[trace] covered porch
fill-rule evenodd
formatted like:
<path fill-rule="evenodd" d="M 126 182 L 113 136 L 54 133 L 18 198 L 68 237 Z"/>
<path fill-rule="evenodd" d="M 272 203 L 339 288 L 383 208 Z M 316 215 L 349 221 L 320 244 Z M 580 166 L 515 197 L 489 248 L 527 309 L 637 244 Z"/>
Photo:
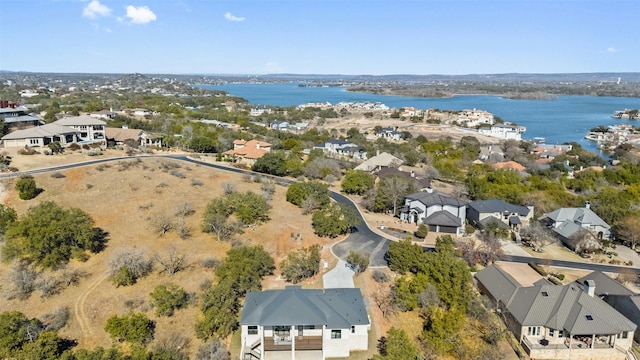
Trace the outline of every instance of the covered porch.
<path fill-rule="evenodd" d="M 255 341 L 251 344 L 246 344 L 243 349 L 241 359 L 246 360 L 277 360 L 281 359 L 292 360 L 296 359 L 309 360 L 319 360 L 324 358 L 323 353 L 323 343 L 324 325 L 278 325 L 276 326 L 249 326 L 249 333 L 259 335 Z"/>

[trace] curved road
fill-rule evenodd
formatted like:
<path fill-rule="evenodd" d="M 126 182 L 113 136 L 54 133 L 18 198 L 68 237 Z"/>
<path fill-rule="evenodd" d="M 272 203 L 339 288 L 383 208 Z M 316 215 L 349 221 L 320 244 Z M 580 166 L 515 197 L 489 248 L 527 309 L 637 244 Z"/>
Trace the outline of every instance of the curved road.
<path fill-rule="evenodd" d="M 346 239 L 332 246 L 333 253 L 344 261 L 351 251 L 370 254 L 370 267 L 383 267 L 388 265 L 385 256 L 391 240 L 376 233 L 371 230 L 357 207 L 352 201 L 342 194 L 332 192 L 331 197 L 337 202 L 349 206 L 355 210 L 360 220 L 360 224 L 355 227 Z M 297 182 L 279 177 L 221 165 L 203 162 L 190 158 L 186 155 L 150 155 L 134 157 L 129 156 L 114 158 L 100 159 L 79 163 L 57 166 L 20 172 L 0 174 L 0 178 L 5 178 L 56 171 L 65 170 L 78 167 L 94 165 L 107 162 L 149 157 L 162 158 L 168 158 L 188 162 L 202 166 L 247 175 L 257 175 L 269 178 L 282 185 L 289 185 Z M 548 264 L 552 266 L 589 270 L 593 271 L 597 270 L 605 272 L 617 272 L 623 269 L 630 269 L 634 271 L 640 276 L 640 268 L 634 267 L 609 265 L 601 264 L 560 260 L 553 260 L 522 256 L 502 255 L 499 260 L 522 263 L 534 262 Z"/>

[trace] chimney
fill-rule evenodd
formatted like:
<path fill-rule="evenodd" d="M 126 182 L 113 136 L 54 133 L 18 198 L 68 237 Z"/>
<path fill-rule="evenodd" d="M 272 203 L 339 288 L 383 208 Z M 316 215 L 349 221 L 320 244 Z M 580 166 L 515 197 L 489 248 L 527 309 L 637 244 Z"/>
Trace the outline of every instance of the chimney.
<path fill-rule="evenodd" d="M 433 191 L 433 190 L 432 186 L 428 186 L 430 187 L 427 187 L 427 193 L 432 193 Z"/>
<path fill-rule="evenodd" d="M 589 296 L 594 297 L 595 293 L 595 281 L 593 280 L 585 280 L 584 283 L 584 290 Z"/>
<path fill-rule="evenodd" d="M 589 209 L 590 209 L 590 201 L 585 201 L 584 204 L 584 208 Z"/>

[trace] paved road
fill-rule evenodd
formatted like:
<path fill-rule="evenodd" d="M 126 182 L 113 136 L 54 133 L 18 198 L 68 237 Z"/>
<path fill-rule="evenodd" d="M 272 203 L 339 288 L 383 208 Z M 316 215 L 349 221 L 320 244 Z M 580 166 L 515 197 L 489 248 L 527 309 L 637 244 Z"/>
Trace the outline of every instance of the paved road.
<path fill-rule="evenodd" d="M 370 253 L 370 267 L 383 267 L 388 265 L 385 256 L 391 240 L 384 237 L 374 232 L 369 228 L 361 214 L 353 202 L 346 197 L 338 193 L 332 192 L 331 197 L 336 201 L 354 209 L 360 219 L 360 224 L 355 227 L 350 235 L 345 240 L 333 245 L 332 251 L 340 259 L 345 260 L 350 251 Z M 631 269 L 640 275 L 640 268 L 636 267 L 620 266 L 581 262 L 554 260 L 530 257 L 509 255 L 503 255 L 499 260 L 523 263 L 533 262 L 547 264 L 554 266 L 606 272 L 617 272 L 623 269 Z M 236 168 L 194 160 L 184 155 L 150 155 L 145 157 L 167 158 L 184 161 L 216 169 L 240 174 L 259 175 L 263 177 L 270 178 L 279 183 L 285 185 L 292 184 L 296 181 Z M 94 165 L 107 162 L 132 159 L 137 157 L 120 157 L 116 158 L 101 159 L 80 163 L 52 167 L 21 172 L 0 174 L 0 178 L 13 177 L 23 175 L 65 170 L 78 167 Z M 430 249 L 425 246 L 425 250 Z"/>

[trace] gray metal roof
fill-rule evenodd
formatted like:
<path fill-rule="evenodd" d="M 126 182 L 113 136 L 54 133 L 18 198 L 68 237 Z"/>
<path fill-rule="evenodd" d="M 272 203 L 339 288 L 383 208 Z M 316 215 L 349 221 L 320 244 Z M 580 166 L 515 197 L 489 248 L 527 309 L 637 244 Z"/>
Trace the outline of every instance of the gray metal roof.
<path fill-rule="evenodd" d="M 289 286 L 281 290 L 270 290 L 259 292 L 249 292 L 246 297 L 240 320 L 241 325 L 283 326 L 298 325 L 325 325 L 329 328 L 348 328 L 353 325 L 369 325 L 369 320 L 362 296 L 359 289 L 350 288 L 330 289 L 303 289 L 298 286 Z"/>
<path fill-rule="evenodd" d="M 635 324 L 599 298 L 590 296 L 581 289 L 577 284 L 555 285 L 539 283 L 535 286 L 529 287 L 517 287 L 513 290 L 514 284 L 507 277 L 503 271 L 493 265 L 475 275 L 476 277 L 490 293 L 492 297 L 500 299 L 506 306 L 507 310 L 517 321 L 522 326 L 543 326 L 554 329 L 566 331 L 571 334 L 578 335 L 598 334 L 602 335 L 617 334 L 627 331 L 633 331 L 637 328 Z"/>
<path fill-rule="evenodd" d="M 443 193 L 437 192 L 417 192 L 406 196 L 407 199 L 420 201 L 421 202 L 428 207 L 435 205 L 451 205 L 460 207 L 467 205 L 464 201 L 457 199 Z"/>
<path fill-rule="evenodd" d="M 595 284 L 595 294 L 598 296 L 609 296 L 613 295 L 630 296 L 634 295 L 635 293 L 625 287 L 620 283 L 616 280 L 599 271 L 593 271 L 593 272 L 575 281 L 580 287 L 587 280 L 593 280 Z"/>
<path fill-rule="evenodd" d="M 31 115 L 18 115 L 20 116 L 6 117 L 4 120 L 5 123 L 14 123 L 23 122 L 38 121 L 42 123 L 43 123 L 38 117 Z"/>
<path fill-rule="evenodd" d="M 461 219 L 447 211 L 438 211 L 433 213 L 427 217 L 423 221 L 424 223 L 430 225 L 448 226 L 461 227 L 462 223 Z"/>
<path fill-rule="evenodd" d="M 530 213 L 530 209 L 524 206 L 510 204 L 502 200 L 496 199 L 490 199 L 486 200 L 475 201 L 468 204 L 469 207 L 475 209 L 479 213 L 494 213 L 507 211 L 510 213 L 516 213 L 522 216 L 526 216 Z"/>
<path fill-rule="evenodd" d="M 561 208 L 554 211 L 545 215 L 547 217 L 555 222 L 563 222 L 568 220 L 580 224 L 599 225 L 609 230 L 610 226 L 589 208 L 583 208 Z"/>
<path fill-rule="evenodd" d="M 355 170 L 360 170 L 369 171 L 373 170 L 379 166 L 385 166 L 383 167 L 392 166 L 400 166 L 403 162 L 402 160 L 386 152 L 383 152 L 378 155 L 374 156 L 355 167 Z"/>

